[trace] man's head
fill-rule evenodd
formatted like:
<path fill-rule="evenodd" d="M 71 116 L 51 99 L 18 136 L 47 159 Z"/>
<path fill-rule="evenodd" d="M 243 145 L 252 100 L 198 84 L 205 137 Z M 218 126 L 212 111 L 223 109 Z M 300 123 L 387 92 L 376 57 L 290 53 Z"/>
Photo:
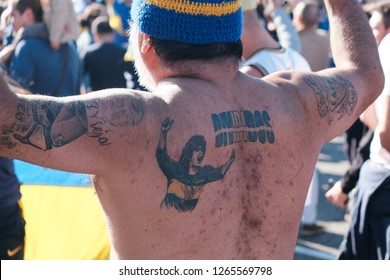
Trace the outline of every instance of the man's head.
<path fill-rule="evenodd" d="M 114 37 L 115 35 L 114 31 L 111 26 L 110 26 L 108 17 L 101 16 L 93 20 L 91 28 L 94 38 L 96 42 L 110 42 L 114 41 Z"/>
<path fill-rule="evenodd" d="M 239 0 L 195 0 L 189 1 L 173 0 L 169 1 L 159 0 L 134 0 L 131 11 L 131 19 L 133 23 L 132 31 L 130 35 L 131 46 L 136 68 L 140 78 L 140 83 L 150 89 L 154 88 L 155 83 L 152 77 L 143 61 L 143 47 L 150 45 L 161 60 L 168 64 L 188 60 L 208 60 L 223 57 L 233 57 L 240 61 L 242 54 L 242 45 L 240 39 L 242 31 L 242 14 Z"/>
<path fill-rule="evenodd" d="M 11 20 L 15 31 L 17 31 L 21 28 L 43 21 L 43 12 L 40 0 L 17 0 L 12 3 Z"/>
<path fill-rule="evenodd" d="M 298 31 L 306 29 L 316 28 L 318 24 L 320 17 L 320 8 L 318 4 L 314 1 L 312 0 L 311 1 L 305 0 L 306 1 L 299 2 L 295 8 L 293 14 L 293 18 L 294 24 L 296 27 Z"/>
<path fill-rule="evenodd" d="M 95 3 L 91 3 L 93 4 L 87 6 L 84 10 L 82 14 L 79 18 L 79 22 L 82 28 L 91 28 L 92 22 L 95 19 L 100 16 L 104 16 L 108 17 L 108 14 L 107 9 L 103 4 Z"/>
<path fill-rule="evenodd" d="M 370 23 L 377 45 L 379 45 L 382 40 L 386 35 L 390 33 L 390 3 L 387 2 L 389 1 L 382 1 L 378 3 L 377 4 L 377 5 L 367 9 L 371 14 Z"/>

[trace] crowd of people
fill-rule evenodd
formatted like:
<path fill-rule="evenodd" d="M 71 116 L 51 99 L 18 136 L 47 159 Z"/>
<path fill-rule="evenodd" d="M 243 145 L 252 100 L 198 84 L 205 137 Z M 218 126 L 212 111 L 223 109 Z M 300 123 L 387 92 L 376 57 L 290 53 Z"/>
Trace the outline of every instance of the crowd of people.
<path fill-rule="evenodd" d="M 355 176 L 346 189 L 347 175 L 326 194 L 328 200 L 340 207 L 345 207 L 349 191 L 356 188 L 350 229 L 340 249 L 340 259 L 389 259 L 390 229 L 389 195 L 390 177 L 390 134 L 388 129 L 389 68 L 390 0 L 379 0 L 367 4 L 360 1 L 318 0 L 279 0 L 205 1 L 180 1 L 174 5 L 163 1 L 125 0 L 96 1 L 46 0 L 12 0 L 2 7 L 0 26 L 2 45 L 0 56 L 3 77 L 0 81 L 0 223 L 0 259 L 23 259 L 24 222 L 20 200 L 20 186 L 11 164 L 14 158 L 57 169 L 92 174 L 96 193 L 103 208 L 112 247 L 111 259 L 226 259 L 291 259 L 298 232 L 308 235 L 321 234 L 325 229 L 316 223 L 319 182 L 315 166 L 322 144 L 344 133 L 358 142 L 347 141 L 351 163 Z M 364 125 L 352 131 L 359 118 Z M 82 153 L 84 157 L 75 159 L 75 153 Z M 371 134 L 363 138 L 366 129 Z"/>

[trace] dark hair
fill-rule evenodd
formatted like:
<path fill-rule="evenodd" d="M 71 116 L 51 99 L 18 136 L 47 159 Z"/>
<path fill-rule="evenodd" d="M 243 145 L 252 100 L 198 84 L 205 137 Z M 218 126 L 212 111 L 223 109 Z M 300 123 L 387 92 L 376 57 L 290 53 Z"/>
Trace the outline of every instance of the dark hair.
<path fill-rule="evenodd" d="M 190 164 L 190 161 L 192 157 L 194 152 L 198 150 L 199 146 L 205 155 L 206 149 L 206 141 L 204 137 L 200 135 L 195 135 L 190 138 L 185 145 L 182 151 L 179 161 L 180 164 L 188 169 Z"/>
<path fill-rule="evenodd" d="M 98 17 L 92 21 L 92 25 L 91 28 L 93 32 L 95 32 L 99 34 L 106 34 L 113 33 L 114 31 L 111 26 L 110 26 L 108 17 L 102 16 L 100 16 Z"/>
<path fill-rule="evenodd" d="M 104 16 L 108 17 L 107 8 L 102 4 L 96 3 L 92 3 L 92 4 L 86 7 L 83 13 L 79 18 L 79 22 L 81 26 L 81 27 L 85 27 L 90 28 L 93 20 L 100 16 Z"/>
<path fill-rule="evenodd" d="M 31 9 L 34 15 L 36 23 L 37 22 L 43 22 L 43 11 L 40 0 L 18 0 L 15 5 L 15 9 L 16 9 L 22 14 L 29 8 Z"/>
<path fill-rule="evenodd" d="M 163 60 L 167 62 L 174 62 L 182 60 L 210 59 L 226 56 L 230 56 L 241 60 L 242 54 L 242 43 L 240 39 L 236 42 L 215 43 L 207 44 L 187 44 L 169 40 L 165 40 L 152 37 L 150 37 L 150 41 L 158 56 Z"/>

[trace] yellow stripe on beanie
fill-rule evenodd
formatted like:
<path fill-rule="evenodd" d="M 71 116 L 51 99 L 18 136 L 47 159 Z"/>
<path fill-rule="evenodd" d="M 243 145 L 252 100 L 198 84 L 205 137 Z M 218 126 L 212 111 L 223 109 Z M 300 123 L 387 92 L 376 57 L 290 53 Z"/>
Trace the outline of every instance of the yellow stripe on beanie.
<path fill-rule="evenodd" d="M 208 3 L 194 2 L 187 0 L 145 0 L 145 2 L 160 8 L 174 11 L 191 15 L 221 16 L 231 14 L 235 12 L 239 9 L 241 4 L 241 0 L 234 0 L 229 2 L 217 3 Z"/>

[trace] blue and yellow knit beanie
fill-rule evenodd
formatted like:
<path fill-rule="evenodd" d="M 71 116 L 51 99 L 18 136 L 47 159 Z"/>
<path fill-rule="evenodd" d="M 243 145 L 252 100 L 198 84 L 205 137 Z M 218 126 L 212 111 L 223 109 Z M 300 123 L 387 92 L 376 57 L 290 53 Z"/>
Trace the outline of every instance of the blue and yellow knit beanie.
<path fill-rule="evenodd" d="M 221 42 L 235 42 L 240 39 L 242 31 L 242 13 L 240 5 L 241 0 L 134 0 L 131 9 L 131 19 L 141 32 L 160 39 L 171 40 L 183 43 L 196 44 L 205 44 Z"/>

